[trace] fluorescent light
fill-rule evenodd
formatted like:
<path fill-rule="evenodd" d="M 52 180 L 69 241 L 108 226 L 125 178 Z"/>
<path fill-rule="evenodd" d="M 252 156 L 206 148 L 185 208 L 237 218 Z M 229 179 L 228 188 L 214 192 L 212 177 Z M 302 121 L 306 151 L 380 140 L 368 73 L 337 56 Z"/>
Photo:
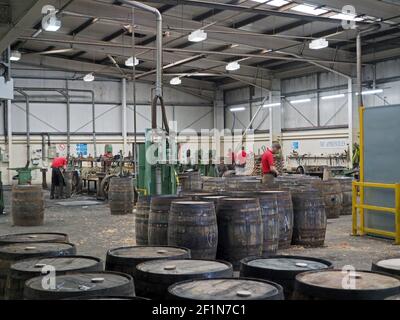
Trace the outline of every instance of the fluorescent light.
<path fill-rule="evenodd" d="M 135 65 L 136 66 L 141 62 L 135 57 L 132 57 L 128 58 L 125 62 L 125 66 L 132 67 Z"/>
<path fill-rule="evenodd" d="M 42 14 L 44 15 L 42 19 L 42 29 L 46 31 L 54 32 L 59 30 L 61 26 L 61 20 L 58 19 L 56 13 L 57 15 L 58 10 L 56 10 L 54 6 L 50 5 L 44 5 L 42 9 Z"/>
<path fill-rule="evenodd" d="M 325 9 L 317 8 L 316 6 L 305 4 L 300 4 L 290 9 L 299 12 L 300 12 L 313 15 L 320 15 L 325 13 L 329 11 Z"/>
<path fill-rule="evenodd" d="M 380 93 L 382 93 L 385 91 L 382 89 L 374 89 L 372 90 L 367 90 L 362 92 L 362 95 L 372 95 Z M 357 91 L 356 95 L 358 96 L 359 94 Z"/>
<path fill-rule="evenodd" d="M 267 3 L 267 5 L 271 6 L 280 7 L 289 3 L 290 3 L 290 1 L 282 0 L 273 0 Z M 259 2 L 258 0 L 257 2 Z"/>
<path fill-rule="evenodd" d="M 91 82 L 95 80 L 95 78 L 93 74 L 94 73 L 88 73 L 90 74 L 86 74 L 83 79 L 85 82 Z"/>
<path fill-rule="evenodd" d="M 263 108 L 274 107 L 282 106 L 281 105 L 281 103 L 271 103 L 263 105 Z"/>
<path fill-rule="evenodd" d="M 20 60 L 22 55 L 21 54 L 19 51 L 15 50 L 11 51 L 10 57 L 10 61 L 18 61 Z"/>
<path fill-rule="evenodd" d="M 329 46 L 329 42 L 324 38 L 320 38 L 318 39 L 312 40 L 309 45 L 309 48 L 313 50 L 317 50 L 325 48 Z"/>
<path fill-rule="evenodd" d="M 183 82 L 182 81 L 180 77 L 175 77 L 171 79 L 170 82 L 171 85 L 179 85 Z"/>
<path fill-rule="evenodd" d="M 226 65 L 226 70 L 229 71 L 235 71 L 240 69 L 240 64 L 236 61 L 229 63 Z"/>
<path fill-rule="evenodd" d="M 325 96 L 321 97 L 321 100 L 330 100 L 334 99 L 343 98 L 345 97 L 345 94 L 335 94 L 337 95 L 333 95 Z"/>
<path fill-rule="evenodd" d="M 244 107 L 238 107 L 234 108 L 230 108 L 231 113 L 232 112 L 237 112 L 244 111 L 247 109 Z"/>
<path fill-rule="evenodd" d="M 361 17 L 358 17 L 355 15 L 340 13 L 333 15 L 328 18 L 335 19 L 349 21 L 361 21 L 365 20 Z"/>
<path fill-rule="evenodd" d="M 201 42 L 206 40 L 207 38 L 207 33 L 203 30 L 199 29 L 194 31 L 188 36 L 188 40 L 191 42 Z"/>
<path fill-rule="evenodd" d="M 307 98 L 305 99 L 294 100 L 288 101 L 292 104 L 298 104 L 302 103 L 311 102 L 311 99 L 309 98 Z"/>
<path fill-rule="evenodd" d="M 252 0 L 255 2 L 261 3 L 265 3 L 269 0 Z"/>

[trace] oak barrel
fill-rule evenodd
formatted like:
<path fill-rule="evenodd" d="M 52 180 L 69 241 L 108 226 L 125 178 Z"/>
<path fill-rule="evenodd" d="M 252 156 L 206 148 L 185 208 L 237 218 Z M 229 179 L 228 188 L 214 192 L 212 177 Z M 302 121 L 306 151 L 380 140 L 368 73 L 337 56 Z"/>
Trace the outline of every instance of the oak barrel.
<path fill-rule="evenodd" d="M 203 190 L 209 192 L 221 192 L 225 190 L 225 178 L 219 177 L 212 177 L 214 178 L 208 177 L 204 177 L 203 180 Z"/>
<path fill-rule="evenodd" d="M 48 257 L 44 258 L 40 257 L 31 259 L 23 260 L 15 263 L 11 266 L 6 288 L 6 299 L 11 300 L 19 300 L 23 299 L 24 286 L 26 281 L 32 278 L 43 275 L 43 268 L 47 266 L 54 267 L 55 274 L 58 276 L 73 272 L 103 271 L 104 268 L 103 263 L 99 258 L 87 256 L 60 256 L 56 257 Z"/>
<path fill-rule="evenodd" d="M 342 270 L 326 270 L 322 271 L 314 271 L 302 273 L 296 276 L 294 298 L 298 300 L 381 300 L 400 293 L 400 280 L 392 276 L 368 271 L 354 271 L 344 274 Z"/>
<path fill-rule="evenodd" d="M 258 198 L 225 198 L 220 200 L 218 207 L 217 217 L 218 223 L 218 243 L 217 258 L 232 263 L 235 269 L 240 268 L 240 260 L 249 256 L 261 256 L 263 248 L 263 227 L 260 204 Z"/>
<path fill-rule="evenodd" d="M 400 257 L 398 258 L 391 258 L 375 261 L 372 264 L 372 271 L 375 271 L 390 274 L 395 276 L 400 277 Z"/>
<path fill-rule="evenodd" d="M 336 180 L 329 180 L 325 181 L 319 180 L 315 180 L 317 181 L 313 181 L 311 185 L 318 190 L 319 190 L 323 198 L 325 205 L 325 210 L 327 219 L 334 219 L 339 218 L 342 211 L 343 201 L 343 195 L 341 189 L 340 183 Z"/>
<path fill-rule="evenodd" d="M 149 214 L 148 233 L 148 244 L 157 246 L 160 245 L 168 245 L 168 222 L 171 204 L 174 200 L 182 200 L 184 199 L 175 195 L 166 195 L 164 196 L 154 196 L 151 201 L 151 206 Z"/>
<path fill-rule="evenodd" d="M 170 260 L 191 258 L 190 251 L 189 249 L 180 247 L 164 246 L 135 246 L 131 247 L 124 247 L 112 249 L 107 252 L 106 263 L 106 271 L 115 271 L 125 273 L 133 276 L 137 265 L 144 262 L 152 260 Z"/>
<path fill-rule="evenodd" d="M 216 257 L 218 238 L 218 231 L 215 207 L 214 203 L 198 201 L 172 201 L 168 224 L 168 245 L 185 247 L 190 249 L 192 259 L 215 259 Z"/>
<path fill-rule="evenodd" d="M 69 242 L 68 235 L 63 233 L 53 233 L 48 232 L 44 233 L 29 233 L 9 234 L 0 236 L 0 246 L 13 243 L 24 243 L 47 242 Z"/>
<path fill-rule="evenodd" d="M 136 295 L 152 299 L 163 299 L 167 296 L 168 288 L 172 284 L 183 281 L 193 279 L 232 277 L 233 275 L 232 265 L 223 261 L 197 260 L 152 260 L 137 265 L 135 273 Z"/>
<path fill-rule="evenodd" d="M 45 257 L 64 256 L 77 254 L 75 245 L 68 243 L 52 243 L 48 242 L 46 243 L 16 243 L 0 246 L 0 299 L 4 298 L 7 279 L 8 278 L 11 265 L 20 260 L 38 257 Z"/>
<path fill-rule="evenodd" d="M 112 177 L 110 180 L 110 184 L 109 188 L 108 195 L 110 210 L 112 215 L 121 215 L 132 214 L 133 210 L 134 202 L 134 196 L 133 179 L 130 177 Z"/>
<path fill-rule="evenodd" d="M 169 287 L 168 291 L 170 299 L 175 300 L 283 300 L 283 291 L 280 285 L 266 280 L 247 278 L 220 278 L 218 279 L 202 279 L 190 280 L 177 283 Z"/>
<path fill-rule="evenodd" d="M 113 272 L 87 272 L 83 273 L 76 273 L 58 276 L 56 278 L 56 290 L 51 288 L 43 288 L 42 283 L 44 281 L 43 276 L 36 277 L 29 280 L 25 283 L 24 298 L 30 300 L 57 300 L 85 296 L 83 297 L 100 296 L 125 296 L 130 297 L 135 296 L 135 291 L 132 277 L 126 274 Z"/>
<path fill-rule="evenodd" d="M 186 173 L 179 174 L 178 177 L 181 188 L 182 191 L 199 190 L 203 189 L 202 188 L 202 180 L 201 176 L 199 172 L 184 172 Z"/>
<path fill-rule="evenodd" d="M 294 224 L 292 244 L 315 247 L 323 246 L 325 240 L 327 221 L 325 210 L 324 200 L 316 190 L 311 189 L 299 190 L 292 192 L 292 194 L 294 213 Z"/>
<path fill-rule="evenodd" d="M 14 185 L 12 188 L 11 213 L 12 215 L 13 225 L 18 226 L 38 226 L 43 225 L 44 221 L 44 200 L 43 193 L 41 185 Z"/>
<path fill-rule="evenodd" d="M 277 196 L 277 200 L 279 220 L 279 240 L 278 249 L 286 249 L 290 247 L 292 240 L 293 232 L 294 218 L 292 198 L 290 191 L 274 191 Z"/>
<path fill-rule="evenodd" d="M 309 257 L 295 256 L 286 256 L 280 255 L 266 258 L 254 257 L 245 258 L 241 262 L 240 276 L 267 280 L 275 282 L 279 284 L 283 287 L 285 298 L 288 299 L 292 298 L 295 280 L 296 275 L 303 272 L 315 270 L 330 269 L 333 267 L 331 262 L 326 260 Z"/>
<path fill-rule="evenodd" d="M 341 213 L 341 215 L 352 215 L 352 183 L 354 179 L 351 177 L 335 177 L 334 180 L 338 181 L 340 185 L 341 190 L 343 199 L 343 203 Z"/>
<path fill-rule="evenodd" d="M 135 227 L 136 245 L 148 245 L 148 224 L 150 208 L 151 200 L 152 196 L 144 196 L 140 195 L 137 202 L 136 206 L 135 223 Z"/>

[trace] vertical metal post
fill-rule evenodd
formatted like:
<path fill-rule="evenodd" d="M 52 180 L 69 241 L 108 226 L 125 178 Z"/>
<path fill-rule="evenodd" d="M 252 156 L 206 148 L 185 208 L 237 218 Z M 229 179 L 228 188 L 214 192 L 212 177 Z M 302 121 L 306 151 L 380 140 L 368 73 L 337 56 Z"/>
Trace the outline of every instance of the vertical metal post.
<path fill-rule="evenodd" d="M 31 150 L 30 131 L 30 102 L 29 97 L 26 93 L 25 95 L 26 103 L 26 118 L 27 144 L 27 167 L 29 166 L 31 155 Z"/>
<path fill-rule="evenodd" d="M 396 245 L 400 245 L 400 184 L 396 184 L 395 193 L 395 205 L 396 209 L 395 218 L 395 230 L 396 234 L 395 239 L 395 243 Z"/>
<path fill-rule="evenodd" d="M 12 104 L 11 100 L 7 100 L 7 126 L 8 146 L 8 152 L 9 168 L 13 167 L 12 162 L 13 164 L 13 149 L 12 122 Z M 13 174 L 11 170 L 8 170 L 8 176 L 10 185 L 12 181 Z"/>
<path fill-rule="evenodd" d="M 357 206 L 357 186 L 353 181 L 352 188 L 352 235 L 355 236 L 358 234 L 357 217 L 357 211 L 358 213 Z"/>
<path fill-rule="evenodd" d="M 126 91 L 126 80 L 124 77 L 122 80 L 122 127 L 123 147 L 123 153 L 124 157 L 126 155 L 127 137 L 127 110 Z"/>
<path fill-rule="evenodd" d="M 269 133 L 270 145 L 272 145 L 274 139 L 273 136 L 273 107 L 270 107 L 269 110 Z M 269 94 L 269 103 L 272 103 L 272 91 L 270 91 Z"/>
<path fill-rule="evenodd" d="M 66 109 L 67 117 L 67 160 L 69 160 L 70 156 L 70 146 L 71 142 L 70 125 L 70 99 L 69 90 L 68 79 L 66 82 L 66 94 L 65 94 L 67 106 L 67 111 Z"/>
<path fill-rule="evenodd" d="M 348 121 L 349 149 L 349 160 L 350 158 L 349 165 L 350 170 L 353 166 L 353 162 L 352 164 L 353 158 L 353 149 L 354 139 L 353 132 L 354 128 L 353 119 L 353 86 L 352 79 L 348 77 Z"/>
<path fill-rule="evenodd" d="M 95 100 L 94 93 L 93 91 L 91 92 L 92 98 L 92 125 L 93 137 L 94 155 L 95 159 L 97 156 L 97 149 L 96 132 L 96 117 Z"/>

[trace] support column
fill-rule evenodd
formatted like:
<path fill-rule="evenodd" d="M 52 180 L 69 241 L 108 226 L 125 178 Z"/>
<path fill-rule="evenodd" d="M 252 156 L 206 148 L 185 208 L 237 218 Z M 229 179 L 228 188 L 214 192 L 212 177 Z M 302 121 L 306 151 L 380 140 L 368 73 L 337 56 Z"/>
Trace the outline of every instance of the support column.
<path fill-rule="evenodd" d="M 121 97 L 122 105 L 122 113 L 121 117 L 122 123 L 122 131 L 123 145 L 122 152 L 123 150 L 123 155 L 126 156 L 127 144 L 127 110 L 126 91 L 126 78 L 122 79 L 122 94 L 121 92 L 122 99 Z"/>
<path fill-rule="evenodd" d="M 12 130 L 13 132 L 12 125 L 12 102 L 11 100 L 7 100 L 7 122 L 8 150 L 8 161 L 9 159 L 8 167 L 11 168 L 13 167 L 12 162 L 13 164 L 13 141 Z M 8 176 L 9 184 L 13 184 L 12 183 L 13 172 L 11 170 L 7 170 L 8 172 Z"/>
<path fill-rule="evenodd" d="M 218 130 L 223 130 L 225 126 L 224 119 L 225 115 L 224 110 L 224 94 L 223 90 L 221 90 L 217 89 L 215 94 L 214 105 L 214 128 Z"/>
<path fill-rule="evenodd" d="M 353 114 L 353 85 L 352 80 L 350 77 L 348 80 L 348 121 L 349 149 L 349 155 L 350 159 L 349 164 L 349 168 L 352 168 L 353 148 L 354 140 L 355 139 L 354 135 Z"/>

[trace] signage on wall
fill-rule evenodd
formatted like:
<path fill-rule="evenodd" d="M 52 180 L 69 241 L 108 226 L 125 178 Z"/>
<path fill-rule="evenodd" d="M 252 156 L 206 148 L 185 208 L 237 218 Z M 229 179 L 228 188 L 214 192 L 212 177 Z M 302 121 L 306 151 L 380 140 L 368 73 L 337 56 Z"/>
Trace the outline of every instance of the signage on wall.
<path fill-rule="evenodd" d="M 300 144 L 300 142 L 298 141 L 293 141 L 292 144 L 292 150 L 299 150 Z"/>
<path fill-rule="evenodd" d="M 328 149 L 329 148 L 343 148 L 347 147 L 347 141 L 343 139 L 337 139 L 335 140 L 320 140 L 320 148 Z"/>
<path fill-rule="evenodd" d="M 88 145 L 86 144 L 76 144 L 76 152 L 78 156 L 87 156 L 88 154 Z"/>

